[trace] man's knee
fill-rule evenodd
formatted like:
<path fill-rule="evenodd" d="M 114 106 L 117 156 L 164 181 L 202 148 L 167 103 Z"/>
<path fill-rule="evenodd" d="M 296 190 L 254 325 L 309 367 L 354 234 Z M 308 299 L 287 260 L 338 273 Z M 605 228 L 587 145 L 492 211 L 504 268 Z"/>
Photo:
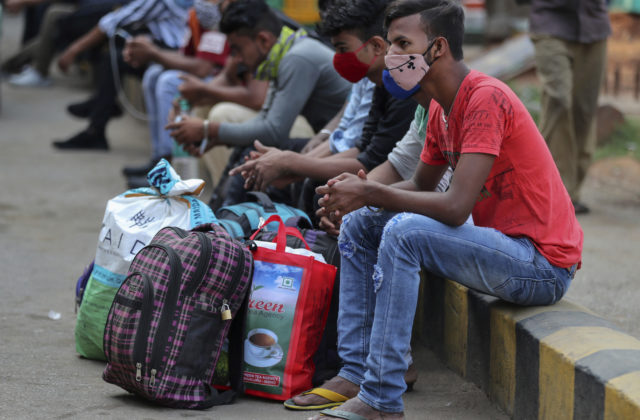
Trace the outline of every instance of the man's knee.
<path fill-rule="evenodd" d="M 234 103 L 228 102 L 223 102 L 217 104 L 210 109 L 208 116 L 209 121 L 221 123 L 223 122 L 240 123 L 253 118 L 257 113 L 250 109 Z"/>
<path fill-rule="evenodd" d="M 364 216 L 363 213 L 367 208 L 362 208 L 345 215 L 342 220 L 342 223 L 340 227 L 340 233 L 338 239 L 339 248 L 342 256 L 346 258 L 351 258 L 354 254 L 356 250 L 356 245 L 355 238 L 363 234 L 363 230 L 361 220 Z"/>
<path fill-rule="evenodd" d="M 178 91 L 178 87 L 181 83 L 179 78 L 180 72 L 172 70 L 166 70 L 161 73 L 158 77 L 156 85 L 156 91 L 158 96 L 164 96 L 171 95 L 170 101 L 174 99 L 173 98 Z"/>

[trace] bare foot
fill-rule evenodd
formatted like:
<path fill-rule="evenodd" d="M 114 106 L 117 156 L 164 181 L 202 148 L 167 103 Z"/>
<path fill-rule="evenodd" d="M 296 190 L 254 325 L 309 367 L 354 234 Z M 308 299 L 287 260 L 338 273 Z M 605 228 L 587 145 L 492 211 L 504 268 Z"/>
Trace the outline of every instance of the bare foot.
<path fill-rule="evenodd" d="M 352 398 L 356 396 L 360 390 L 359 386 L 341 377 L 337 376 L 325 382 L 320 388 L 327 389 L 343 395 L 348 398 Z M 302 406 L 306 406 L 323 404 L 331 402 L 322 396 L 312 394 L 300 395 L 293 397 L 293 402 L 297 405 Z"/>
<path fill-rule="evenodd" d="M 404 420 L 404 413 L 390 413 L 378 411 L 363 402 L 358 398 L 356 397 L 349 400 L 337 408 L 336 409 L 341 411 L 345 411 L 359 415 L 370 420 Z M 310 420 L 328 420 L 332 417 L 319 414 L 309 419 Z"/>

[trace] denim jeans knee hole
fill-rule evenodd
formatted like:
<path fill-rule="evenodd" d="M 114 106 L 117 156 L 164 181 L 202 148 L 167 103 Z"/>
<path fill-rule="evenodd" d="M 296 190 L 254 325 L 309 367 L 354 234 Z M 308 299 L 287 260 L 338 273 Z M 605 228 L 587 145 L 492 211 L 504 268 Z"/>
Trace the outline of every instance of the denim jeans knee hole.
<path fill-rule="evenodd" d="M 372 278 L 373 278 L 374 286 L 374 291 L 377 292 L 380 288 L 382 284 L 383 278 L 383 271 L 381 267 L 377 264 L 374 267 L 374 272 Z"/>
<path fill-rule="evenodd" d="M 338 244 L 341 255 L 346 258 L 351 259 L 355 252 L 355 246 L 352 240 L 346 237 L 346 235 L 340 234 Z"/>

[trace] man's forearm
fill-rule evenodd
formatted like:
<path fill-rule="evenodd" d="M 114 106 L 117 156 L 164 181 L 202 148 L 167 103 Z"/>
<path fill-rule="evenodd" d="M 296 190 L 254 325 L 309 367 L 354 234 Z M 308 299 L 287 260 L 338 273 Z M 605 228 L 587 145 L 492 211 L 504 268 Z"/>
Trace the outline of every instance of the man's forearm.
<path fill-rule="evenodd" d="M 381 183 L 387 185 L 394 184 L 404 180 L 391 163 L 391 162 L 387 160 L 381 164 L 376 167 L 368 174 L 367 179 Z"/>
<path fill-rule="evenodd" d="M 361 169 L 365 169 L 363 165 L 356 159 L 343 157 L 337 158 L 333 157 L 329 158 L 321 158 L 311 157 L 288 151 L 283 160 L 286 173 L 290 175 L 306 177 L 321 181 L 325 181 L 346 172 L 355 174 Z"/>
<path fill-rule="evenodd" d="M 157 48 L 152 55 L 152 61 L 153 61 L 161 65 L 166 69 L 178 70 L 203 78 L 209 75 L 213 69 L 213 64 L 206 60 L 199 58 L 186 56 L 176 51 L 161 49 Z"/>
<path fill-rule="evenodd" d="M 77 55 L 105 41 L 107 38 L 106 34 L 97 26 L 96 26 L 68 47 L 68 50 L 70 50 L 76 55 Z"/>
<path fill-rule="evenodd" d="M 232 102 L 257 111 L 261 108 L 265 98 L 266 92 L 266 86 L 249 86 L 237 85 L 235 86 L 221 83 L 216 77 L 213 82 L 207 85 L 205 101 L 210 104 L 215 104 L 221 102 Z"/>
<path fill-rule="evenodd" d="M 367 193 L 368 201 L 367 205 L 380 208 L 394 212 L 407 212 L 421 214 L 452 226 L 457 226 L 462 224 L 467 219 L 462 219 L 456 216 L 458 212 L 456 211 L 455 204 L 452 200 L 449 194 L 445 193 L 428 191 L 418 191 L 413 181 L 408 180 L 389 186 L 378 183 L 371 183 L 370 188 Z"/>
<path fill-rule="evenodd" d="M 318 144 L 307 153 L 305 155 L 309 157 L 320 158 L 325 158 L 331 156 L 332 152 L 331 153 L 330 141 L 327 139 Z"/>

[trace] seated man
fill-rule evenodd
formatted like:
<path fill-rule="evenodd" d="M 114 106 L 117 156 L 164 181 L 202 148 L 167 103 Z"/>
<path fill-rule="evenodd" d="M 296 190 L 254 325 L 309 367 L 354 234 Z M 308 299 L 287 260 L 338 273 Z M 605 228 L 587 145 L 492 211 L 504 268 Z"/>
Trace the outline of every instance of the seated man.
<path fill-rule="evenodd" d="M 296 118 L 300 113 L 306 118 L 314 131 L 318 131 L 338 112 L 345 100 L 350 87 L 334 70 L 331 64 L 331 50 L 317 40 L 309 37 L 304 29 L 294 31 L 284 25 L 262 0 L 237 0 L 225 10 L 220 26 L 221 31 L 227 35 L 232 50 L 242 58 L 242 63 L 260 79 L 269 80 L 270 86 L 265 103 L 260 113 L 253 119 L 240 123 L 222 123 L 189 117 L 177 123 L 171 123 L 166 127 L 172 131 L 172 136 L 195 156 L 200 156 L 200 143 L 207 138 L 206 151 L 215 145 L 222 144 L 243 149 L 250 147 L 256 138 L 270 146 L 301 148 L 305 142 L 289 139 L 289 133 Z M 234 161 L 239 161 L 240 157 L 236 155 Z"/>
<path fill-rule="evenodd" d="M 130 36 L 123 28 L 133 28 L 146 34 L 156 43 L 166 48 L 176 49 L 180 46 L 184 37 L 186 17 L 193 0 L 134 0 L 125 6 L 102 17 L 97 25 L 82 37 L 69 46 L 58 60 L 59 67 L 66 72 L 78 54 L 103 43 L 109 38 L 114 37 L 117 31 L 125 36 Z M 108 150 L 109 146 L 106 137 L 106 127 L 112 116 L 118 112 L 116 100 L 119 87 L 115 80 L 114 67 L 117 67 L 117 71 L 142 76 L 145 68 L 134 68 L 124 62 L 121 52 L 122 45 L 116 45 L 116 66 L 114 66 L 109 51 L 105 52 L 98 67 L 97 90 L 88 100 L 68 107 L 69 112 L 76 116 L 89 119 L 88 127 L 67 139 L 53 142 L 54 147 L 61 150 L 80 149 Z"/>
<path fill-rule="evenodd" d="M 354 1 L 338 0 L 328 10 L 322 23 L 322 30 L 329 36 L 336 49 L 334 64 L 338 72 L 349 81 L 356 82 L 366 77 L 376 84 L 370 111 L 361 135 L 355 145 L 340 153 L 333 154 L 327 157 L 319 157 L 307 154 L 300 154 L 290 150 L 279 150 L 275 148 L 264 148 L 258 141 L 255 146 L 262 155 L 258 158 L 247 162 L 231 171 L 232 174 L 242 173 L 246 180 L 245 188 L 264 189 L 271 184 L 280 187 L 294 179 L 307 178 L 323 182 L 343 172 L 356 173 L 360 170 L 369 171 L 385 161 L 398 140 L 405 134 L 411 122 L 416 106 L 416 102 L 397 99 L 391 96 L 382 85 L 382 78 L 384 67 L 384 57 L 387 46 L 382 34 L 382 19 L 387 2 L 382 0 L 360 0 Z"/>
<path fill-rule="evenodd" d="M 146 175 L 162 157 L 171 160 L 173 141 L 164 127 L 167 122 L 174 98 L 179 94 L 178 86 L 182 83 L 181 76 L 183 72 L 205 80 L 210 80 L 224 65 L 228 55 L 228 47 L 226 47 L 226 36 L 212 29 L 219 23 L 218 0 L 195 0 L 194 7 L 190 12 L 187 25 L 189 36 L 179 52 L 161 48 L 153 44 L 147 37 L 139 36 L 127 41 L 123 52 L 124 60 L 135 68 L 151 64 L 144 73 L 142 84 L 151 137 L 152 155 L 148 164 L 138 167 L 126 167 L 123 171 L 127 179 L 128 188 L 136 188 L 148 185 Z"/>
<path fill-rule="evenodd" d="M 417 88 L 433 98 L 430 106 L 427 137 L 419 165 L 412 180 L 388 186 L 368 180 L 364 175 L 343 174 L 319 189 L 324 213 L 345 214 L 339 240 L 342 257 L 338 332 L 340 354 L 345 364 L 337 377 L 324 384 L 325 388 L 351 398 L 339 409 L 368 418 L 403 418 L 403 375 L 408 367 L 404 357 L 408 349 L 417 302 L 421 268 L 487 294 L 521 305 L 550 305 L 562 298 L 580 264 L 583 234 L 574 214 L 570 199 L 544 140 L 523 104 L 506 85 L 495 79 L 467 68 L 462 60 L 463 10 L 458 4 L 445 0 L 400 0 L 390 4 L 385 21 L 391 45 L 385 60 L 394 81 L 405 90 Z M 448 164 L 456 171 L 447 192 L 435 192 L 434 188 Z M 318 403 L 305 398 L 322 398 L 312 395 L 295 397 L 299 405 Z M 363 208 L 355 212 L 366 201 L 380 209 Z M 471 212 L 476 226 L 464 223 Z M 324 410 L 324 416 L 335 417 L 330 410 Z"/>
<path fill-rule="evenodd" d="M 72 2 L 62 1 L 55 1 L 46 9 L 39 32 L 31 39 L 16 53 L 4 60 L 0 68 L 9 73 L 16 73 L 9 78 L 9 83 L 16 86 L 33 87 L 50 86 L 49 68 L 56 52 L 60 50 L 85 32 L 88 24 L 94 26 L 100 18 L 111 11 L 116 7 L 128 2 L 128 0 L 76 0 Z M 48 0 L 13 0 L 6 5 L 12 4 L 12 10 L 16 10 L 26 6 L 32 6 L 36 4 L 47 4 Z"/>

